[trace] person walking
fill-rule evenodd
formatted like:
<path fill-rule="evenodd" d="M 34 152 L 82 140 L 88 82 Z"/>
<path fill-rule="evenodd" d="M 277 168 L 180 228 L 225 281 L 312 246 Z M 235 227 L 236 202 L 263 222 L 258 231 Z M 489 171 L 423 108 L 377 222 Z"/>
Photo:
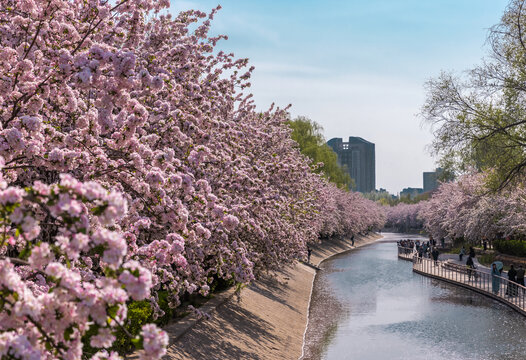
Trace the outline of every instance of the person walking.
<path fill-rule="evenodd" d="M 514 268 L 514 264 L 511 264 L 508 273 L 508 280 L 509 280 L 506 292 L 506 295 L 511 296 L 515 296 L 516 294 L 516 285 L 515 287 L 516 280 L 516 276 L 517 272 Z"/>
<path fill-rule="evenodd" d="M 475 267 L 472 256 L 470 254 L 466 262 L 468 277 L 469 280 L 471 280 L 472 272 L 473 274 L 473 269 L 475 269 Z"/>
<path fill-rule="evenodd" d="M 418 257 L 421 259 L 423 256 L 423 249 L 424 249 L 423 245 L 419 245 L 421 246 L 418 246 Z"/>
<path fill-rule="evenodd" d="M 499 292 L 500 284 L 500 280 L 499 275 L 500 277 L 500 272 L 497 268 L 496 264 L 492 264 L 491 274 L 492 278 L 492 290 L 495 295 L 497 295 Z"/>
<path fill-rule="evenodd" d="M 473 258 L 477 257 L 476 256 L 475 250 L 474 250 L 473 246 L 470 246 L 469 252 L 469 256 Z"/>
<path fill-rule="evenodd" d="M 310 263 L 310 261 L 312 250 L 308 245 L 307 248 L 307 253 L 308 257 L 307 258 L 307 262 Z"/>
<path fill-rule="evenodd" d="M 355 241 L 354 238 L 354 233 L 351 238 L 351 246 L 354 246 Z"/>
<path fill-rule="evenodd" d="M 463 257 L 464 256 L 466 252 L 464 246 L 462 246 L 462 247 L 459 254 L 459 261 L 462 261 Z"/>
<path fill-rule="evenodd" d="M 436 247 L 434 247 L 432 252 L 432 256 L 434 261 L 435 266 L 439 265 L 438 264 L 439 251 L 438 250 Z"/>
<path fill-rule="evenodd" d="M 516 277 L 516 282 L 521 285 L 523 286 L 525 285 L 524 282 L 525 271 L 522 264 L 520 264 L 517 270 Z"/>
<path fill-rule="evenodd" d="M 436 243 L 436 242 L 432 235 L 429 235 L 429 242 L 431 247 L 435 247 Z"/>

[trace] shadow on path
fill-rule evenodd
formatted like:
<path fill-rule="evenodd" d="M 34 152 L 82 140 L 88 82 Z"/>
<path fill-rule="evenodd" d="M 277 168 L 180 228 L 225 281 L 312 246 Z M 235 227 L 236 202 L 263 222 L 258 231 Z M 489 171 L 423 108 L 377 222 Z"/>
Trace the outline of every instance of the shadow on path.
<path fill-rule="evenodd" d="M 276 273 L 280 277 L 274 276 L 266 276 L 258 281 L 250 285 L 250 289 L 259 294 L 266 297 L 271 300 L 281 304 L 287 307 L 295 312 L 300 313 L 297 309 L 288 304 L 285 294 L 289 291 L 288 282 L 291 276 L 289 267 Z M 283 279 L 281 282 L 279 278 Z"/>
<path fill-rule="evenodd" d="M 269 331 L 273 326 L 269 322 L 242 308 L 235 300 L 231 300 L 226 307 L 224 305 L 217 309 L 217 313 L 209 322 L 216 322 L 216 315 L 222 319 L 223 326 L 209 326 L 205 323 L 201 326 L 195 328 L 186 334 L 168 349 L 167 359 L 185 359 L 189 358 L 200 359 L 262 359 L 259 355 L 242 350 L 241 345 L 245 345 L 244 347 L 252 341 L 269 343 L 269 345 L 277 341 L 276 337 L 272 335 Z M 240 333 L 244 334 L 242 338 L 238 337 L 234 339 L 234 335 Z"/>

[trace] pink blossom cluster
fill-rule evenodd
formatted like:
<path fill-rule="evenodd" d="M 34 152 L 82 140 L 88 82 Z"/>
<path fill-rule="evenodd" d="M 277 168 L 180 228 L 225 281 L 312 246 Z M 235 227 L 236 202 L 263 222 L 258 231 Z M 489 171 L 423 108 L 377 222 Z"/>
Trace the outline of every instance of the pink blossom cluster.
<path fill-rule="evenodd" d="M 0 155 L 2 159 L 0 202 L 3 222 L 0 255 L 1 280 L 0 350 L 16 358 L 36 353 L 43 358 L 79 358 L 83 353 L 82 337 L 92 328 L 91 346 L 102 349 L 93 358 L 112 359 L 118 356 L 108 351 L 116 327 L 126 319 L 126 301 L 148 299 L 159 316 L 155 291 L 168 291 L 171 304 L 177 307 L 183 294 L 198 292 L 206 296 L 214 277 L 249 283 L 263 271 L 271 270 L 305 256 L 306 242 L 317 241 L 320 236 L 342 236 L 383 226 L 384 209 L 357 194 L 340 190 L 313 173 L 310 161 L 302 155 L 290 137 L 287 108 L 257 112 L 249 94 L 245 94 L 253 68 L 246 69 L 248 61 L 216 49 L 217 42 L 225 37 L 207 35 L 216 10 L 207 15 L 199 11 L 187 11 L 175 17 L 162 13 L 169 1 L 147 0 L 90 1 L 72 0 L 0 0 Z M 163 355 L 166 339 L 159 330 L 147 324 L 141 335 L 152 359 Z"/>
<path fill-rule="evenodd" d="M 437 239 L 448 237 L 452 239 L 461 238 L 473 242 L 486 238 L 491 240 L 508 236 L 522 235 L 526 234 L 526 189 L 520 186 L 497 193 L 491 192 L 486 185 L 487 181 L 485 173 L 475 173 L 464 176 L 456 182 L 443 183 L 429 201 L 423 202 L 419 211 L 419 215 L 424 221 L 424 226 L 433 237 Z"/>
<path fill-rule="evenodd" d="M 320 204 L 319 216 L 320 228 L 317 230 L 321 237 L 343 236 L 357 234 L 369 231 L 380 229 L 384 226 L 386 213 L 384 207 L 378 203 L 372 201 L 365 198 L 360 193 L 344 191 L 338 188 L 333 184 L 328 184 L 321 181 L 318 185 L 319 198 Z"/>
<path fill-rule="evenodd" d="M 419 215 L 420 211 L 422 207 L 422 203 L 420 201 L 419 203 L 413 204 L 400 203 L 387 209 L 385 226 L 389 228 L 393 228 L 400 232 L 406 232 L 412 229 L 423 229 L 423 219 Z"/>
<path fill-rule="evenodd" d="M 113 332 L 125 322 L 127 310 L 126 302 L 130 299 L 139 300 L 149 298 L 152 284 L 150 271 L 133 260 L 124 262 L 127 252 L 127 246 L 121 231 L 109 230 L 104 224 L 116 224 L 127 212 L 126 200 L 118 193 L 93 182 L 81 182 L 64 173 L 57 184 L 49 185 L 36 181 L 33 187 L 22 189 L 15 187 L 0 188 L 0 225 L 3 231 L 0 240 L 0 350 L 1 358 L 34 359 L 48 358 L 77 359 L 81 358 L 87 330 L 91 330 L 90 345 L 95 348 L 110 348 L 115 338 Z M 163 355 L 165 340 L 155 344 L 158 358 Z M 48 224 L 48 231 L 54 231 L 51 243 L 43 230 L 44 223 Z M 142 331 L 153 332 L 155 324 Z"/>

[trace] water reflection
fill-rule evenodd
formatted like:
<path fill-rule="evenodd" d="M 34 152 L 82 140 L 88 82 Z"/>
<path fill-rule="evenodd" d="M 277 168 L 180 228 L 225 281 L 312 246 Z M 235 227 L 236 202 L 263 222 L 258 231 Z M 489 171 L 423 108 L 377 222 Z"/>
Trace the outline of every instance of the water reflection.
<path fill-rule="evenodd" d="M 428 359 L 476 359 L 480 360 L 499 359 L 513 360 L 526 358 L 526 342 L 522 339 L 526 331 L 526 322 L 523 316 L 497 302 L 471 291 L 412 273 L 411 263 L 397 259 L 396 243 L 377 243 L 360 250 L 337 257 L 325 263 L 315 283 L 306 346 L 306 359 L 396 359 L 405 360 Z M 395 240 L 401 235 L 387 234 L 387 238 Z M 317 329 L 323 334 L 316 334 Z"/>

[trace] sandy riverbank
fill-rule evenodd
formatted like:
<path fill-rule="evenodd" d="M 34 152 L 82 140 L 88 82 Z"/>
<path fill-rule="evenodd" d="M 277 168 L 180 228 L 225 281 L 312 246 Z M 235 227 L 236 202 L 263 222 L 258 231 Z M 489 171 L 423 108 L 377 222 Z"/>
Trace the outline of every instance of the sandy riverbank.
<path fill-rule="evenodd" d="M 303 336 L 306 328 L 308 309 L 315 270 L 306 264 L 298 263 L 279 272 L 276 277 L 263 279 L 244 289 L 239 297 L 234 296 L 216 308 L 211 319 L 198 322 L 188 331 L 174 339 L 168 350 L 168 359 L 298 359 L 302 353 Z M 352 249 L 350 239 L 325 241 L 313 249 L 311 260 L 313 264 L 318 265 L 324 260 L 332 256 Z M 382 236 L 374 234 L 369 236 L 355 239 L 355 247 L 359 247 L 375 241 Z M 166 330 L 170 333 L 170 326 Z"/>

